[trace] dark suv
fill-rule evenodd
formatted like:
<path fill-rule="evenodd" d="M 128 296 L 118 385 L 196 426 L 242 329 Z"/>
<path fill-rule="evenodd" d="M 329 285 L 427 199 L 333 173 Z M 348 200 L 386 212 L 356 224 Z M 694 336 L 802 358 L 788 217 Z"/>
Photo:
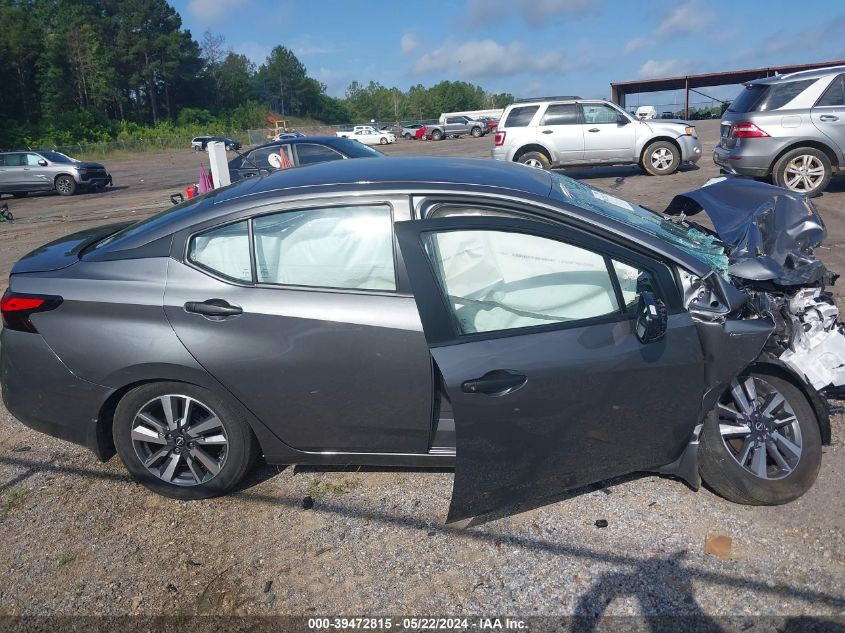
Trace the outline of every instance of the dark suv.
<path fill-rule="evenodd" d="M 10 193 L 16 197 L 25 197 L 30 192 L 55 190 L 61 195 L 72 195 L 80 188 L 91 190 L 99 190 L 112 183 L 112 177 L 101 163 L 82 162 L 55 151 L 33 150 L 0 153 L 0 193 Z"/>

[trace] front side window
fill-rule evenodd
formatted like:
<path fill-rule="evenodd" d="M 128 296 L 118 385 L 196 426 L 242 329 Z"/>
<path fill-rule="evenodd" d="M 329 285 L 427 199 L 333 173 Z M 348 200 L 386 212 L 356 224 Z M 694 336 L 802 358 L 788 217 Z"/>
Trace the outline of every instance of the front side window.
<path fill-rule="evenodd" d="M 39 156 L 31 153 L 26 155 L 26 166 L 39 166 L 39 161 L 44 160 Z"/>
<path fill-rule="evenodd" d="M 602 255 L 570 244 L 539 236 L 498 230 L 466 230 L 428 233 L 426 237 L 427 249 L 461 334 L 469 334 L 562 323 L 612 315 L 621 312 L 606 261 Z"/>
<path fill-rule="evenodd" d="M 615 109 L 605 104 L 592 104 L 587 103 L 582 104 L 584 115 L 585 123 L 590 124 L 595 124 L 616 123 L 620 113 Z"/>
<path fill-rule="evenodd" d="M 392 291 L 396 289 L 391 211 L 387 205 L 343 207 L 282 212 L 254 218 L 253 225 L 257 280 L 261 283 L 347 289 Z"/>
<path fill-rule="evenodd" d="M 539 105 L 531 106 L 516 107 L 512 108 L 502 126 L 503 128 L 522 127 L 527 127 L 539 109 Z"/>
<path fill-rule="evenodd" d="M 624 311 L 629 313 L 634 311 L 638 302 L 640 294 L 644 292 L 651 292 L 658 295 L 657 289 L 651 273 L 639 267 L 615 260 L 611 260 L 613 270 L 619 284 L 623 302 Z"/>
<path fill-rule="evenodd" d="M 221 276 L 238 281 L 248 282 L 252 281 L 249 247 L 249 233 L 247 220 L 215 228 L 195 236 L 190 241 L 188 252 L 188 259 L 199 266 Z"/>

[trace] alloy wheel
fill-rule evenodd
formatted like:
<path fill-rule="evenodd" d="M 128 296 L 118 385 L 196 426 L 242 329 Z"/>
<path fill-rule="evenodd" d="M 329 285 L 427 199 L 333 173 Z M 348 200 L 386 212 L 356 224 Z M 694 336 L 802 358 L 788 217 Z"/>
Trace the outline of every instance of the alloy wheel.
<path fill-rule="evenodd" d="M 137 456 L 147 470 L 161 480 L 179 486 L 192 486 L 206 483 L 217 475 L 223 467 L 228 456 L 228 439 L 225 428 L 217 415 L 206 405 L 192 397 L 175 394 L 167 394 L 154 399 L 142 406 L 133 419 L 131 434 L 132 443 Z"/>
<path fill-rule="evenodd" d="M 59 178 L 56 183 L 56 189 L 62 194 L 69 194 L 71 191 L 71 185 L 69 179 L 65 177 L 66 178 Z"/>
<path fill-rule="evenodd" d="M 767 480 L 781 479 L 792 473 L 800 460 L 802 451 L 802 438 L 799 424 L 791 405 L 775 387 L 759 377 L 745 377 L 732 382 L 729 389 L 718 404 L 720 435 L 728 451 L 737 463 L 756 477 Z"/>
<path fill-rule="evenodd" d="M 545 169 L 543 164 L 539 159 L 531 158 L 524 161 L 523 164 L 530 167 L 540 169 Z"/>
<path fill-rule="evenodd" d="M 784 184 L 791 190 L 804 193 L 815 189 L 825 179 L 825 168 L 821 161 L 818 157 L 804 154 L 796 157 L 787 163 L 784 174 Z"/>
<path fill-rule="evenodd" d="M 651 164 L 655 169 L 662 170 L 668 169 L 672 164 L 674 160 L 674 155 L 670 150 L 664 147 L 660 147 L 651 154 L 650 159 Z"/>

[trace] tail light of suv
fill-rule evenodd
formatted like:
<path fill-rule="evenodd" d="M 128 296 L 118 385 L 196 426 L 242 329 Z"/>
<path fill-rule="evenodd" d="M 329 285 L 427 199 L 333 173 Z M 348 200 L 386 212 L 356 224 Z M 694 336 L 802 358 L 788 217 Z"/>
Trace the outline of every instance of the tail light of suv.
<path fill-rule="evenodd" d="M 30 316 L 35 313 L 49 311 L 58 307 L 63 302 L 60 296 L 13 293 L 8 289 L 0 299 L 0 311 L 3 327 L 12 330 L 35 333 L 36 329 L 30 320 Z"/>
<path fill-rule="evenodd" d="M 501 147 L 504 143 L 506 136 L 506 131 L 497 130 L 495 134 L 494 143 L 495 147 Z"/>
<path fill-rule="evenodd" d="M 753 123 L 749 121 L 741 121 L 733 124 L 731 131 L 731 136 L 735 138 L 768 138 L 770 135 Z"/>

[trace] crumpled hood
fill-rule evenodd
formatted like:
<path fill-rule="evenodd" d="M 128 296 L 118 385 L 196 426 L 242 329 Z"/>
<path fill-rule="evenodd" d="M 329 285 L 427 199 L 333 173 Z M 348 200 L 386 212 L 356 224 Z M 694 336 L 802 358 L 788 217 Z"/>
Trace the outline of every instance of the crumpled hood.
<path fill-rule="evenodd" d="M 665 211 L 668 215 L 682 215 L 691 216 L 703 211 L 709 216 L 719 237 L 726 245 L 729 258 L 729 275 L 752 281 L 770 281 L 782 285 L 802 285 L 814 283 L 824 278 L 828 269 L 814 257 L 814 249 L 820 245 L 826 236 L 826 227 L 812 203 L 801 194 L 749 179 L 727 177 L 714 180 L 699 189 L 676 196 Z"/>

